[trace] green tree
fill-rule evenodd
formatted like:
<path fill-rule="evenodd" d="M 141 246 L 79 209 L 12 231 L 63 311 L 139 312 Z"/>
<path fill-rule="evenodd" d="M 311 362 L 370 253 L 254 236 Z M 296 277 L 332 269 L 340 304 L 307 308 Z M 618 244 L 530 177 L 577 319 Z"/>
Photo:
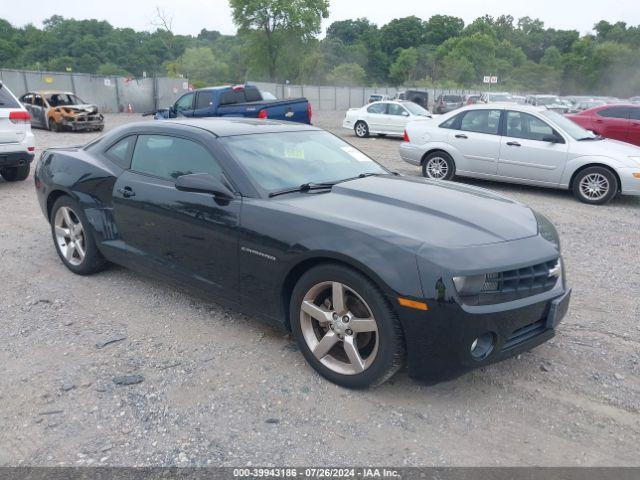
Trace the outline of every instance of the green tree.
<path fill-rule="evenodd" d="M 345 63 L 337 66 L 332 69 L 328 76 L 328 80 L 332 83 L 339 86 L 345 86 L 364 85 L 366 80 L 366 72 L 360 65 L 352 63 Z"/>
<path fill-rule="evenodd" d="M 404 18 L 394 19 L 380 29 L 380 36 L 381 48 L 388 54 L 392 54 L 398 49 L 404 49 L 420 45 L 425 43 L 426 30 L 424 22 L 419 18 L 415 16 L 410 16 Z"/>
<path fill-rule="evenodd" d="M 414 47 L 408 47 L 410 48 L 400 50 L 395 62 L 391 65 L 389 74 L 392 81 L 398 86 L 416 79 L 416 71 L 419 58 L 418 50 Z"/>
<path fill-rule="evenodd" d="M 444 15 L 434 15 L 424 25 L 426 31 L 424 41 L 429 44 L 434 45 L 439 45 L 450 38 L 459 36 L 464 28 L 464 22 L 461 18 Z"/>
<path fill-rule="evenodd" d="M 173 64 L 168 66 L 172 74 L 179 74 L 181 73 L 194 82 L 204 82 L 210 84 L 219 83 L 228 77 L 228 66 L 217 59 L 212 49 L 207 47 L 193 47 L 185 50 L 184 54 Z"/>
<path fill-rule="evenodd" d="M 239 33 L 248 37 L 250 46 L 247 52 L 252 56 L 255 63 L 264 65 L 271 80 L 275 80 L 279 77 L 277 69 L 279 59 L 286 41 L 290 41 L 294 38 L 301 43 L 307 41 L 320 32 L 321 20 L 328 17 L 329 0 L 230 0 L 234 23 L 239 27 Z"/>

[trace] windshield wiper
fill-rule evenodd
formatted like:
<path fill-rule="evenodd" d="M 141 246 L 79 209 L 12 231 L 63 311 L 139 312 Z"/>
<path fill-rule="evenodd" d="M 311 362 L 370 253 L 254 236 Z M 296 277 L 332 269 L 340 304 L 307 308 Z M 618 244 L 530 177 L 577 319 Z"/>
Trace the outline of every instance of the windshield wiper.
<path fill-rule="evenodd" d="M 268 194 L 270 198 L 280 195 L 297 192 L 307 192 L 312 190 L 327 189 L 331 189 L 336 183 L 316 183 L 310 182 L 301 185 L 297 187 L 293 187 L 276 191 Z"/>

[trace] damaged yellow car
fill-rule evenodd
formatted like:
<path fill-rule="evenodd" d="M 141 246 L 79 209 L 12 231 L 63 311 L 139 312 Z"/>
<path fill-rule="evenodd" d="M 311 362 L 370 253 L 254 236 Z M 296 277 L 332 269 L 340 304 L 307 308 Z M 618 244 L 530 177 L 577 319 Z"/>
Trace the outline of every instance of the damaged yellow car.
<path fill-rule="evenodd" d="M 25 93 L 19 100 L 30 113 L 32 126 L 47 129 L 53 131 L 102 131 L 104 127 L 104 116 L 100 114 L 96 105 L 88 104 L 80 99 L 74 93 L 59 91 L 36 91 Z"/>

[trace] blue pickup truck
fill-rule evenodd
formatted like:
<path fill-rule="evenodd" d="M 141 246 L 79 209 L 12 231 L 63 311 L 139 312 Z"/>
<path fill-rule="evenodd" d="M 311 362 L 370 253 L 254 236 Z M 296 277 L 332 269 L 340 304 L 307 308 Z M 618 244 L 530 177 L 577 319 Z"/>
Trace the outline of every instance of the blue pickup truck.
<path fill-rule="evenodd" d="M 181 117 L 238 117 L 265 118 L 311 124 L 312 112 L 311 106 L 306 98 L 300 98 L 284 100 L 272 99 L 266 99 L 257 87 L 252 85 L 238 85 L 234 86 L 225 86 L 201 88 L 183 95 L 169 108 L 156 111 L 153 117 L 157 119 L 163 119 Z"/>

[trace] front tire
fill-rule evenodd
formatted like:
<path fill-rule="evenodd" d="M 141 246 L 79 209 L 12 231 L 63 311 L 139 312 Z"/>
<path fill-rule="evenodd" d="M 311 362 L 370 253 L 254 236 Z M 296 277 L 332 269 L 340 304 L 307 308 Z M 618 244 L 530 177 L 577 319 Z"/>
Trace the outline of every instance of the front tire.
<path fill-rule="evenodd" d="M 596 166 L 587 168 L 578 173 L 573 182 L 573 194 L 581 202 L 594 205 L 601 205 L 609 202 L 616 196 L 619 188 L 616 176 L 609 170 L 605 168 Z"/>
<path fill-rule="evenodd" d="M 28 178 L 30 171 L 30 164 L 14 167 L 8 167 L 0 171 L 0 175 L 8 182 L 24 181 Z"/>
<path fill-rule="evenodd" d="M 355 124 L 354 129 L 354 131 L 357 137 L 361 138 L 365 138 L 369 136 L 369 129 L 367 123 L 363 121 L 359 121 Z"/>
<path fill-rule="evenodd" d="M 70 197 L 64 195 L 55 202 L 51 212 L 51 228 L 53 240 L 57 252 L 65 266 L 74 273 L 81 275 L 87 275 L 95 273 L 103 269 L 106 264 L 105 260 L 98 249 L 92 233 L 89 227 L 89 223 L 80 205 Z"/>
<path fill-rule="evenodd" d="M 445 152 L 434 152 L 426 156 L 422 163 L 422 175 L 426 178 L 437 180 L 451 180 L 455 174 L 455 165 L 451 156 Z"/>
<path fill-rule="evenodd" d="M 300 278 L 293 291 L 290 302 L 290 316 L 293 335 L 302 353 L 313 368 L 325 378 L 343 387 L 358 389 L 379 385 L 388 379 L 400 369 L 404 361 L 405 350 L 403 334 L 397 316 L 377 286 L 359 272 L 341 265 L 325 264 L 311 269 Z"/>

